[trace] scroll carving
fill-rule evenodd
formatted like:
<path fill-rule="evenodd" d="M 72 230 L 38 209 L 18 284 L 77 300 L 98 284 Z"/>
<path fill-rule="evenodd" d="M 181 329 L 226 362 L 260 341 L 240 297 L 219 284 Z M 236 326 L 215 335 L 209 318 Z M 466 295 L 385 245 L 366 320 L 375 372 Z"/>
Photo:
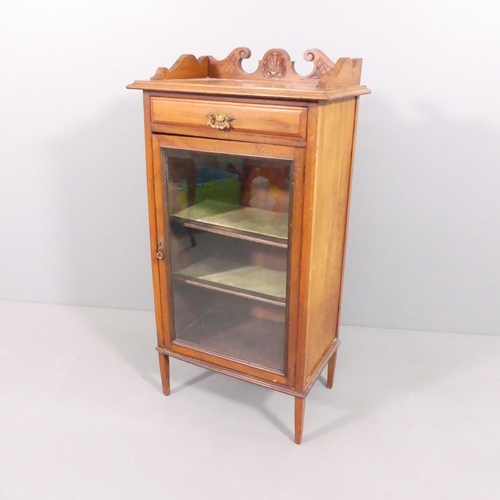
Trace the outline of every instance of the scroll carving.
<path fill-rule="evenodd" d="M 317 49 L 307 50 L 304 54 L 304 60 L 313 63 L 313 68 L 310 74 L 305 76 L 298 74 L 295 69 L 295 65 L 287 52 L 281 49 L 271 49 L 265 53 L 256 71 L 248 74 L 242 67 L 242 61 L 251 57 L 250 49 L 243 47 L 235 48 L 224 60 L 218 60 L 211 56 L 204 56 L 197 59 L 192 55 L 182 55 L 170 69 L 164 68 L 159 68 L 151 80 L 210 78 L 240 80 L 277 80 L 285 82 L 316 82 L 317 88 L 332 88 L 337 87 L 359 85 L 361 69 L 361 59 L 340 58 L 335 64 L 321 51 Z"/>
<path fill-rule="evenodd" d="M 217 60 L 211 56 L 208 56 L 209 61 L 209 77 L 214 78 L 232 78 L 239 79 L 237 78 L 245 79 L 248 74 L 242 69 L 242 60 L 250 58 L 251 54 L 250 48 L 241 47 L 233 50 L 224 60 L 220 61 Z M 204 58 L 203 57 L 198 59 L 200 60 Z"/>
<path fill-rule="evenodd" d="M 288 81 L 307 81 L 313 79 L 319 79 L 324 75 L 330 73 L 334 66 L 333 62 L 329 60 L 327 56 L 317 49 L 308 50 L 304 55 L 305 60 L 313 62 L 314 66 L 312 71 L 309 75 L 305 76 L 298 74 L 295 69 L 294 64 L 287 52 L 281 49 L 272 49 L 266 52 L 261 60 L 257 69 L 254 73 L 247 73 L 242 67 L 242 59 L 248 59 L 251 55 L 251 51 L 247 48 L 240 47 L 234 50 L 223 60 L 219 61 L 209 55 L 209 76 L 215 78 L 238 78 L 248 80 L 272 80 L 274 79 Z"/>

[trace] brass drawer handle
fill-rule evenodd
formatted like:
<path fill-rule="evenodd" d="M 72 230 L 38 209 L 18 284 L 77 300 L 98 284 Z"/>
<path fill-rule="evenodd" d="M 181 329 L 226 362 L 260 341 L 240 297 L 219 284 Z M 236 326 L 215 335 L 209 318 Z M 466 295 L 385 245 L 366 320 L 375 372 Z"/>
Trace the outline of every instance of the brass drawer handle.
<path fill-rule="evenodd" d="M 217 112 L 206 115 L 209 119 L 207 125 L 215 129 L 220 130 L 231 129 L 231 121 L 235 120 L 235 117 L 221 113 Z"/>

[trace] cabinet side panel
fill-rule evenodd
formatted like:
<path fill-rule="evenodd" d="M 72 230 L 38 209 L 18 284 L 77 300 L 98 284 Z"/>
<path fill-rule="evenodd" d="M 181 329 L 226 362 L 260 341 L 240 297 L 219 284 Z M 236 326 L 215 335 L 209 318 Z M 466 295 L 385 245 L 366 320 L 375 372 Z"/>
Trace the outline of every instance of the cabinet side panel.
<path fill-rule="evenodd" d="M 307 299 L 305 379 L 306 384 L 337 338 L 345 243 L 356 116 L 357 98 L 320 105 L 318 111 L 318 135 L 314 176 L 314 193 L 312 207 L 311 236 L 307 283 L 308 287 Z"/>

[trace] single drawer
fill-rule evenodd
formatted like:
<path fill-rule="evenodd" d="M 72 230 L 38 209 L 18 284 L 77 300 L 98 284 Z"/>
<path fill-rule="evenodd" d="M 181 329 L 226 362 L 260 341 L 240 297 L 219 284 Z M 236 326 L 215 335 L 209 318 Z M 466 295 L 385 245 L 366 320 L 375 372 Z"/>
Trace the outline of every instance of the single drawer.
<path fill-rule="evenodd" d="M 238 103 L 204 100 L 151 97 L 151 120 L 155 123 L 178 127 L 197 128 L 203 136 L 203 130 L 209 131 L 212 137 L 214 130 L 229 139 L 232 131 L 235 134 L 248 133 L 298 139 L 306 139 L 307 107 Z"/>

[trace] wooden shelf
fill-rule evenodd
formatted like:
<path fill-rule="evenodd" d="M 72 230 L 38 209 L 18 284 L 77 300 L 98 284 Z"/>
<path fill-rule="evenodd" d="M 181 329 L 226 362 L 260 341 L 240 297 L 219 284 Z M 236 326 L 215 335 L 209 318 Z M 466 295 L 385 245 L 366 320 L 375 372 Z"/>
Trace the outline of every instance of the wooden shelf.
<path fill-rule="evenodd" d="M 198 286 L 281 306 L 286 306 L 286 272 L 267 269 L 251 265 L 242 265 L 241 263 L 209 257 L 174 273 L 175 278 L 191 285 Z"/>
<path fill-rule="evenodd" d="M 180 222 L 189 227 L 225 235 L 232 237 L 254 241 L 284 248 L 288 247 L 288 225 L 289 217 L 288 213 L 273 212 L 249 207 L 244 207 L 211 200 L 207 200 L 187 208 L 173 215 L 172 220 Z"/>
<path fill-rule="evenodd" d="M 280 373 L 284 371 L 285 354 L 284 350 L 285 344 L 285 330 L 283 322 L 276 322 L 260 319 L 254 317 L 216 308 L 212 308 L 177 334 L 176 342 L 230 358 Z"/>

